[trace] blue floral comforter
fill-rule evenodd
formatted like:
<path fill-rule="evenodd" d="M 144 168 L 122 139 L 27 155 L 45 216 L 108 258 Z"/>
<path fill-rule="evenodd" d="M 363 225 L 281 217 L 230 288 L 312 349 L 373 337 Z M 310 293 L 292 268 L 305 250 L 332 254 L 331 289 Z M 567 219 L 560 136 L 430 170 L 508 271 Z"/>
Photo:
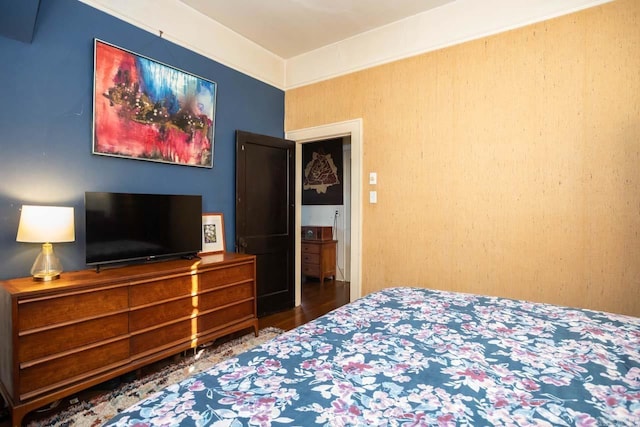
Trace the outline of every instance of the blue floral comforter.
<path fill-rule="evenodd" d="M 391 288 L 367 296 L 245 353 L 216 365 L 206 372 L 189 378 L 133 406 L 106 424 L 112 426 L 212 425 L 217 426 L 351 426 L 358 425 L 409 426 L 558 425 L 585 426 L 640 426 L 640 318 L 498 298 L 414 288 Z"/>

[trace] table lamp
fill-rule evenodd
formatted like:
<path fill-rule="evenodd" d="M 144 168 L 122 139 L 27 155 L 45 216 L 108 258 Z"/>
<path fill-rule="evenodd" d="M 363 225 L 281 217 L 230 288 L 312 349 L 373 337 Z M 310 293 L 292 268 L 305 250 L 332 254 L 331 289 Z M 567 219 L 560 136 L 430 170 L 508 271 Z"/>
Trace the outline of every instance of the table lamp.
<path fill-rule="evenodd" d="M 32 278 L 37 281 L 51 281 L 59 278 L 62 271 L 62 265 L 53 251 L 53 242 L 71 242 L 75 240 L 74 223 L 74 207 L 39 206 L 23 205 L 20 218 L 16 241 L 21 242 L 42 243 L 42 250 L 36 259 L 31 269 Z"/>

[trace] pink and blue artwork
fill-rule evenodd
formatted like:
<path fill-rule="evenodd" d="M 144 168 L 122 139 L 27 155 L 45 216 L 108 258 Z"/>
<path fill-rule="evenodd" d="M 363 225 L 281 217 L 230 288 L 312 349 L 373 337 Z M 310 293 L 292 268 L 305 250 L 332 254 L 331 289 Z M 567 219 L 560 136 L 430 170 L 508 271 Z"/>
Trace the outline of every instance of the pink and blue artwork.
<path fill-rule="evenodd" d="M 93 150 L 94 154 L 209 168 L 213 167 L 215 114 L 217 84 L 213 82 L 96 39 L 94 61 L 94 111 Z"/>

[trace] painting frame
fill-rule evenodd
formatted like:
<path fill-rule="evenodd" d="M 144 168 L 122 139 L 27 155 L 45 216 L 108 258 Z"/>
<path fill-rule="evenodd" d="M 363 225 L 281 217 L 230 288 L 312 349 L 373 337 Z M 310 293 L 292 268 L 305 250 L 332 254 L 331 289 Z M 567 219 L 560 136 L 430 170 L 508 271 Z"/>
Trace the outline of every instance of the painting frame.
<path fill-rule="evenodd" d="M 189 72 L 95 38 L 94 45 L 93 125 L 92 134 L 92 153 L 98 155 L 206 168 L 213 168 L 215 141 L 217 83 Z"/>
<path fill-rule="evenodd" d="M 222 213 L 202 213 L 202 249 L 199 255 L 205 255 L 225 252 L 224 219 Z"/>

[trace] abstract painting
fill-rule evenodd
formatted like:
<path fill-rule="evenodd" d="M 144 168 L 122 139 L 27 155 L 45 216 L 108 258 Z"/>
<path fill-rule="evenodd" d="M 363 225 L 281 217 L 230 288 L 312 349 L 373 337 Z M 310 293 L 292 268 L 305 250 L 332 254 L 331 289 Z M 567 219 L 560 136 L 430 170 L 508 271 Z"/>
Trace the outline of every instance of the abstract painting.
<path fill-rule="evenodd" d="M 94 105 L 93 154 L 104 155 L 209 168 L 213 166 L 215 116 L 217 84 L 213 82 L 96 39 L 94 49 Z"/>
<path fill-rule="evenodd" d="M 343 205 L 343 143 L 342 138 L 328 140 L 302 144 L 302 157 L 303 175 L 302 180 L 303 188 L 302 205 Z"/>

